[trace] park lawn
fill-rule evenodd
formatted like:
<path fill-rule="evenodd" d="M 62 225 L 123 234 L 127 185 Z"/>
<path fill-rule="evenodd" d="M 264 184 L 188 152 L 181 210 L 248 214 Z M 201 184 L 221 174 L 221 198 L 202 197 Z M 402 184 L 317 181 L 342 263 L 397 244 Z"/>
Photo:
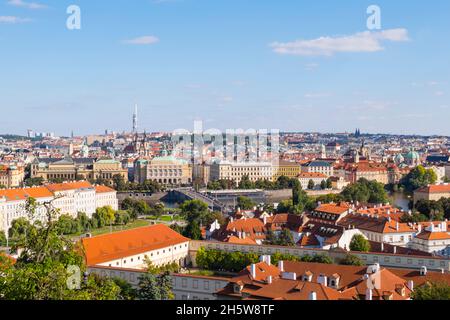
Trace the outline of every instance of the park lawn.
<path fill-rule="evenodd" d="M 150 221 L 138 219 L 126 225 L 113 225 L 112 228 L 112 232 L 116 232 L 133 229 L 150 225 Z M 107 234 L 111 232 L 111 228 L 110 226 L 106 226 L 101 228 L 96 229 L 76 235 L 79 236 L 88 233 L 89 233 L 93 236 L 99 236 L 97 235 Z"/>

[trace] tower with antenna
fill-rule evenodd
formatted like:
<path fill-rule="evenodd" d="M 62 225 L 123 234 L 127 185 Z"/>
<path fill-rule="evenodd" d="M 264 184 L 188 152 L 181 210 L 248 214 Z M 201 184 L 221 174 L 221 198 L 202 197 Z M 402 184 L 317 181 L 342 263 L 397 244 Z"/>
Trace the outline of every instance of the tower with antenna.
<path fill-rule="evenodd" d="M 135 135 L 138 131 L 138 106 L 136 103 L 135 108 L 135 110 L 133 116 L 133 133 L 135 133 Z"/>

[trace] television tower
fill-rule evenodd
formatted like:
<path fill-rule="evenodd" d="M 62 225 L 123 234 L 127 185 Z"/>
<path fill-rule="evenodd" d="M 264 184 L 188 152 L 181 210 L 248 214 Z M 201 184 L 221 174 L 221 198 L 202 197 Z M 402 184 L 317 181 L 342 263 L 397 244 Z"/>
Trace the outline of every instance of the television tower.
<path fill-rule="evenodd" d="M 138 106 L 136 103 L 135 108 L 135 110 L 133 116 L 133 133 L 137 133 L 138 131 Z"/>

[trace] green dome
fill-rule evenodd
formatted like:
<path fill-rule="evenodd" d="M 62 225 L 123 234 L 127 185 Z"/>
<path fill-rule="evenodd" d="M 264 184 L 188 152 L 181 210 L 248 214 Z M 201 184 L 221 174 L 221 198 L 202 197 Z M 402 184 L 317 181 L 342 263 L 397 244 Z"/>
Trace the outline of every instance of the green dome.
<path fill-rule="evenodd" d="M 406 159 L 411 160 L 419 160 L 420 158 L 420 157 L 419 153 L 413 150 L 412 150 L 406 155 Z"/>

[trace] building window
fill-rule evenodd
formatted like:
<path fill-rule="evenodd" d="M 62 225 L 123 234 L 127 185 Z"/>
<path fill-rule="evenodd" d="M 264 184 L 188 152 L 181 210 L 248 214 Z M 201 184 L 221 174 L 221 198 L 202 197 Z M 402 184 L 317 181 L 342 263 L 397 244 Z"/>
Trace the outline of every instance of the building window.
<path fill-rule="evenodd" d="M 198 289 L 198 280 L 193 280 L 193 287 L 194 289 Z"/>
<path fill-rule="evenodd" d="M 204 288 L 205 290 L 209 290 L 209 281 L 205 280 L 204 283 Z"/>
<path fill-rule="evenodd" d="M 185 288 L 187 287 L 187 279 L 182 279 L 182 287 Z"/>

